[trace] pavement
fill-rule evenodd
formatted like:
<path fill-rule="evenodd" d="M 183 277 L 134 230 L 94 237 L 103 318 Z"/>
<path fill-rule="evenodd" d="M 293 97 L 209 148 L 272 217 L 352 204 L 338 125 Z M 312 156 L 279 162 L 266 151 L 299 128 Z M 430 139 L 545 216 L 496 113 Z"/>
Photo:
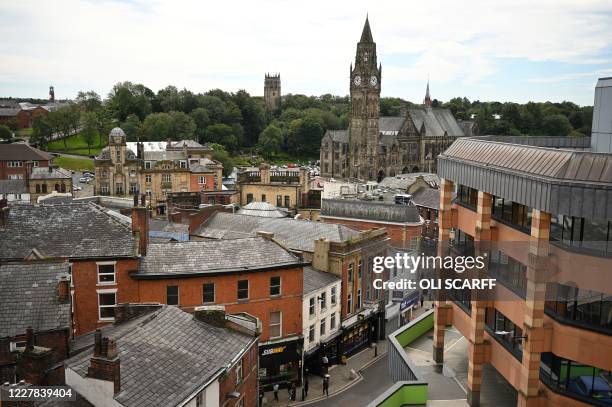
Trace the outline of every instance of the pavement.
<path fill-rule="evenodd" d="M 356 384 L 364 380 L 363 371 L 374 364 L 381 365 L 384 369 L 385 376 L 387 373 L 388 363 L 376 363 L 387 359 L 387 340 L 378 342 L 378 354 L 375 358 L 373 349 L 367 348 L 348 359 L 345 365 L 335 365 L 329 368 L 330 379 L 329 390 L 329 396 L 323 395 L 323 378 L 317 375 L 308 375 L 309 387 L 307 399 L 302 401 L 302 387 L 297 387 L 296 396 L 296 401 L 292 402 L 288 400 L 288 391 L 285 389 L 279 389 L 279 401 L 274 401 L 273 391 L 265 392 L 263 406 L 289 406 L 318 405 L 338 406 L 343 405 L 336 402 L 335 396 L 341 394 Z M 317 403 L 327 399 L 332 403 Z M 388 387 L 393 383 L 389 380 Z M 372 399 L 378 396 L 377 392 Z"/>

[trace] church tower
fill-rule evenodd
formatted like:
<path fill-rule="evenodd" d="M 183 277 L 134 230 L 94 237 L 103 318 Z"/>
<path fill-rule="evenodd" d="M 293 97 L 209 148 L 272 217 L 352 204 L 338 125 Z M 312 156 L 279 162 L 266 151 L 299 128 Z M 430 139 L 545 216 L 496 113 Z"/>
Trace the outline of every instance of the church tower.
<path fill-rule="evenodd" d="M 430 96 L 429 81 L 428 79 L 425 97 L 423 103 L 424 107 L 431 108 L 433 103 Z"/>
<path fill-rule="evenodd" d="M 280 74 L 265 74 L 264 93 L 264 97 L 265 105 L 267 109 L 273 112 L 277 111 L 280 107 L 281 99 L 281 83 Z"/>
<path fill-rule="evenodd" d="M 350 76 L 351 117 L 349 128 L 349 169 L 351 177 L 370 180 L 376 179 L 378 168 L 378 161 L 377 157 L 379 140 L 379 104 L 381 84 L 381 65 L 377 65 L 376 45 L 373 39 L 368 18 L 366 18 L 361 37 L 357 45 L 354 68 L 351 63 Z"/>

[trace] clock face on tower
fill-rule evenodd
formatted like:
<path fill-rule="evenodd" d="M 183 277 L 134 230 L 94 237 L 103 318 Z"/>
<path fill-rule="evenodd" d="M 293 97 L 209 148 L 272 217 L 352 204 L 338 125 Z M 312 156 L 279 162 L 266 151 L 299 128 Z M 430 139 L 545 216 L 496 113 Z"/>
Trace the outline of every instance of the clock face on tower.
<path fill-rule="evenodd" d="M 359 86 L 361 83 L 361 78 L 358 74 L 357 76 L 355 76 L 353 81 L 356 86 Z"/>
<path fill-rule="evenodd" d="M 373 87 L 374 86 L 377 84 L 377 77 L 373 75 L 373 76 L 370 77 L 370 83 Z"/>

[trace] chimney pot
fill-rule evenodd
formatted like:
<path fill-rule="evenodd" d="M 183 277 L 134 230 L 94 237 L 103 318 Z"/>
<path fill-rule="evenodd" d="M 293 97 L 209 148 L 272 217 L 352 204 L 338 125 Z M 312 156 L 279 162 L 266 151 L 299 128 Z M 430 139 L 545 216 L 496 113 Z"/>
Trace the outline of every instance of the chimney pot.
<path fill-rule="evenodd" d="M 64 303 L 68 301 L 69 297 L 69 282 L 67 278 L 66 277 L 62 277 L 58 283 L 58 298 L 59 302 Z"/>
<path fill-rule="evenodd" d="M 34 347 L 34 335 L 32 327 L 28 327 L 26 330 L 26 345 L 25 350 L 28 351 L 32 351 Z"/>

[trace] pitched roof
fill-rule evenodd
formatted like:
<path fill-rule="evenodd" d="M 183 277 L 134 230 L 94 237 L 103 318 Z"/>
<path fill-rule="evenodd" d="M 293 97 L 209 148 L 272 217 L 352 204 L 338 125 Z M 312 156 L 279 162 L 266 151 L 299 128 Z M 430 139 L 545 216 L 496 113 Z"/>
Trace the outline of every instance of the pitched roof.
<path fill-rule="evenodd" d="M 306 294 L 316 291 L 334 283 L 340 282 L 341 278 L 334 274 L 320 271 L 310 266 L 305 266 L 303 274 L 303 293 Z"/>
<path fill-rule="evenodd" d="M 37 249 L 43 256 L 55 258 L 61 257 L 78 258 L 115 257 L 129 257 L 134 256 L 134 241 L 130 225 L 118 218 L 109 214 L 102 208 L 94 204 L 71 203 L 54 205 L 15 205 L 10 208 L 7 225 L 4 230 L 0 230 L 0 258 L 7 259 L 22 259 L 30 253 L 32 249 Z"/>
<path fill-rule="evenodd" d="M 344 199 L 323 199 L 321 207 L 321 216 L 349 218 L 377 221 L 403 223 L 420 223 L 422 222 L 416 206 L 400 205 L 368 201 Z"/>
<path fill-rule="evenodd" d="M 348 130 L 327 130 L 326 135 L 329 135 L 334 142 L 347 143 L 348 143 L 349 139 L 349 134 Z"/>
<path fill-rule="evenodd" d="M 12 144 L 3 144 L 0 148 L 0 161 L 14 161 L 12 160 L 27 161 L 31 160 L 38 161 L 46 161 L 52 158 L 46 153 L 23 143 L 14 143 Z"/>
<path fill-rule="evenodd" d="M 13 117 L 17 115 L 21 110 L 21 108 L 0 108 L 0 116 L 11 117 Z"/>
<path fill-rule="evenodd" d="M 254 201 L 239 209 L 237 213 L 244 215 L 265 217 L 272 218 L 283 218 L 288 216 L 288 213 L 267 202 L 260 202 Z"/>
<path fill-rule="evenodd" d="M 428 188 L 422 187 L 413 193 L 413 197 L 412 199 L 415 205 L 427 208 L 434 209 L 439 209 L 440 196 L 440 189 Z"/>
<path fill-rule="evenodd" d="M 407 117 L 401 116 L 384 116 L 379 118 L 379 132 L 384 133 L 393 134 L 397 134 L 401 129 Z"/>
<path fill-rule="evenodd" d="M 216 327 L 197 320 L 193 315 L 172 306 L 162 306 L 161 309 L 124 323 L 106 327 L 102 329 L 103 336 L 108 337 L 116 342 L 121 366 L 121 390 L 114 397 L 117 402 L 125 406 L 138 407 L 172 406 L 177 405 L 184 400 L 231 364 L 235 357 L 250 347 L 255 338 L 224 328 Z M 65 362 L 66 367 L 74 371 L 82 377 L 86 377 L 93 349 L 79 354 Z M 93 340 L 90 343 L 93 348 Z"/>
<path fill-rule="evenodd" d="M 420 173 L 415 173 L 399 174 L 393 177 L 385 177 L 379 184 L 380 187 L 386 188 L 406 190 L 415 182 L 418 177 L 423 177 L 424 180 L 433 186 L 440 185 L 440 179 L 437 174 L 431 173 Z"/>
<path fill-rule="evenodd" d="M 247 234 L 253 236 L 259 231 L 264 231 L 274 233 L 274 238 L 290 249 L 310 252 L 314 252 L 314 241 L 320 237 L 324 237 L 333 242 L 343 242 L 350 238 L 358 236 L 361 232 L 355 229 L 342 225 L 285 218 L 267 218 L 228 213 L 218 212 L 193 233 L 199 236 L 215 238 L 230 239 L 239 234 L 243 236 Z"/>
<path fill-rule="evenodd" d="M 67 170 L 61 168 L 51 167 L 37 167 L 33 168 L 30 177 L 32 179 L 69 179 L 72 177 L 71 173 Z"/>
<path fill-rule="evenodd" d="M 24 263 L 0 266 L 0 337 L 14 336 L 24 334 L 27 327 L 32 327 L 35 332 L 45 331 L 57 329 L 70 328 L 71 312 L 69 302 L 59 303 L 57 294 L 59 278 L 69 276 L 68 263 Z"/>
<path fill-rule="evenodd" d="M 28 193 L 28 187 L 27 189 L 26 181 L 22 179 L 16 180 L 0 180 L 0 194 L 19 194 Z"/>
<path fill-rule="evenodd" d="M 139 272 L 132 275 L 137 278 L 145 278 L 155 276 L 165 276 L 188 275 L 233 272 L 246 272 L 254 270 L 296 265 L 302 264 L 299 259 L 274 241 L 261 237 L 250 237 L 245 239 L 229 240 L 209 240 L 148 244 L 147 255 L 141 258 Z"/>
<path fill-rule="evenodd" d="M 420 131 L 424 126 L 425 130 L 425 136 L 430 137 L 444 137 L 446 132 L 447 137 L 460 137 L 464 136 L 464 133 L 449 109 L 439 108 L 412 108 L 407 110 L 417 130 Z"/>

